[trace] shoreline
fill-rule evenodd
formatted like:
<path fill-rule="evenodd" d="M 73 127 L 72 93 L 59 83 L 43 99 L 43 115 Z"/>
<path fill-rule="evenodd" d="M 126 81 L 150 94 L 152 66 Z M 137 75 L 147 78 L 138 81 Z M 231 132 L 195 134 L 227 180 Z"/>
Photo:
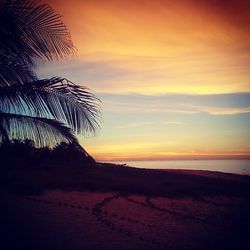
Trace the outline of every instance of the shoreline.
<path fill-rule="evenodd" d="M 174 160 L 140 161 L 114 161 L 109 163 L 115 164 L 139 168 L 156 169 L 161 169 L 165 170 L 166 169 L 192 170 L 217 171 L 215 172 L 229 173 L 243 175 L 250 175 L 250 159 L 226 160 L 220 160 L 222 159 L 217 160 L 213 159 L 214 160 Z"/>
<path fill-rule="evenodd" d="M 250 176 L 215 171 L 197 170 L 171 169 L 155 169 L 139 168 L 110 163 L 99 163 L 94 164 L 70 167 L 70 163 L 61 164 L 57 165 L 55 164 L 37 167 L 30 167 L 18 169 L 14 168 L 1 170 L 0 181 L 0 187 L 4 187 L 11 190 L 15 190 L 18 192 L 43 192 L 43 190 L 58 188 L 61 189 L 69 189 L 96 191 L 112 191 L 154 195 L 173 195 L 182 196 L 187 194 L 200 196 L 209 194 L 223 193 L 240 195 L 250 193 Z M 150 183 L 152 187 L 151 190 L 146 183 Z"/>

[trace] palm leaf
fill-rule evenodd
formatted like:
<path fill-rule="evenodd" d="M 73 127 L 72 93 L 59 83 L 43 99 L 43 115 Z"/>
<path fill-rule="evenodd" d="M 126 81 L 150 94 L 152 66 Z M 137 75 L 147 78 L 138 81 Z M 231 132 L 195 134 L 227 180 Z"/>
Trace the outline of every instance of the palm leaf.
<path fill-rule="evenodd" d="M 57 119 L 65 123 L 72 128 L 74 132 L 86 135 L 95 133 L 98 129 L 101 118 L 100 105 L 100 100 L 90 93 L 88 89 L 84 87 L 78 86 L 66 79 L 57 77 L 55 78 L 40 80 L 22 85 L 0 87 L 0 110 L 7 112 L 21 113 L 25 111 L 34 116 L 40 116 Z"/>
<path fill-rule="evenodd" d="M 0 122 L 0 136 L 2 140 L 9 137 L 23 139 L 28 138 L 32 139 L 39 145 L 55 143 L 61 140 L 78 143 L 68 126 L 70 126 L 76 133 L 87 134 L 94 133 L 99 128 L 100 116 L 100 102 L 87 88 L 78 86 L 68 80 L 56 77 L 51 79 L 37 80 L 33 67 L 37 64 L 37 59 L 46 60 L 60 59 L 75 53 L 69 31 L 61 21 L 61 17 L 57 14 L 47 5 L 41 5 L 35 0 L 6 0 L 0 2 Z"/>
<path fill-rule="evenodd" d="M 45 146 L 52 146 L 63 141 L 74 144 L 80 147 L 77 139 L 74 135 L 70 129 L 63 124 L 55 120 L 51 119 L 37 117 L 33 117 L 25 115 L 6 113 L 0 112 L 0 122 L 1 126 L 0 133 L 2 138 L 6 138 L 7 135 L 9 139 L 18 139 L 23 140 L 28 138 L 34 141 L 36 146 L 40 147 Z"/>
<path fill-rule="evenodd" d="M 0 86 L 5 86 L 12 85 L 18 83 L 23 84 L 23 83 L 32 81 L 37 80 L 35 73 L 32 71 L 28 65 L 18 58 L 11 58 L 11 56 L 7 57 L 3 56 L 0 53 Z"/>
<path fill-rule="evenodd" d="M 37 59 L 49 60 L 58 59 L 74 54 L 75 50 L 72 43 L 69 31 L 68 30 L 61 20 L 61 16 L 55 13 L 49 5 L 45 4 L 38 4 L 38 1 L 32 0 L 10 0 L 5 2 L 1 7 L 0 13 L 2 16 L 0 20 L 2 28 L 0 28 L 1 32 L 8 35 L 1 41 L 6 43 L 6 39 L 10 35 L 12 43 L 8 46 L 12 52 L 17 50 L 17 54 L 22 54 L 25 61 L 33 62 Z M 11 29 L 11 32 L 6 31 L 3 25 L 5 25 L 6 29 Z M 21 49 L 22 53 L 18 53 Z"/>
<path fill-rule="evenodd" d="M 47 4 L 38 4 L 38 1 L 30 0 L 6 0 L 0 2 L 0 86 L 13 84 L 36 80 L 36 75 L 32 71 L 37 62 L 37 59 L 46 60 L 60 59 L 75 54 L 75 49 L 71 40 L 70 34 L 68 30 L 61 20 L 60 15 L 56 14 Z"/>

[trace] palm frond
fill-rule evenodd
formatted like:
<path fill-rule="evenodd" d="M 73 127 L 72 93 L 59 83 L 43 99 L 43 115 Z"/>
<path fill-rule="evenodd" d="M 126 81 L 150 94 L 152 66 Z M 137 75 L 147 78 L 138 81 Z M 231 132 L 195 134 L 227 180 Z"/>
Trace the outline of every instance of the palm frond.
<path fill-rule="evenodd" d="M 66 79 L 57 77 L 55 78 L 40 80 L 22 85 L 0 87 L 0 104 L 2 103 L 0 110 L 7 112 L 13 111 L 16 113 L 20 113 L 24 111 L 28 112 L 32 115 L 58 119 L 59 120 L 65 123 L 72 128 L 74 132 L 85 135 L 94 134 L 99 128 L 99 124 L 101 120 L 100 100 L 93 95 L 86 87 L 78 86 Z"/>
<path fill-rule="evenodd" d="M 12 85 L 18 83 L 23 84 L 23 83 L 37 80 L 35 73 L 31 70 L 29 66 L 22 61 L 19 57 L 15 58 L 17 57 L 11 58 L 10 54 L 8 57 L 2 56 L 0 53 L 0 86 L 5 86 Z"/>
<path fill-rule="evenodd" d="M 35 0 L 4 0 L 0 2 L 0 122 L 0 138 L 5 139 L 8 137 L 22 139 L 29 138 L 33 140 L 40 146 L 47 144 L 55 143 L 61 140 L 78 143 L 76 138 L 71 134 L 70 126 L 74 132 L 86 135 L 97 132 L 101 118 L 100 115 L 100 101 L 87 88 L 76 85 L 68 80 L 57 77 L 38 81 L 33 69 L 39 59 L 49 61 L 66 57 L 75 53 L 75 49 L 72 43 L 69 31 L 62 22 L 60 15 L 56 14 L 47 4 L 40 4 Z"/>
<path fill-rule="evenodd" d="M 0 22 L 1 26 L 0 31 L 8 35 L 1 39 L 4 44 L 6 49 L 6 38 L 11 37 L 12 44 L 9 44 L 10 51 L 14 50 L 23 57 L 25 61 L 33 62 L 37 59 L 49 60 L 58 59 L 74 54 L 75 50 L 71 40 L 70 34 L 68 30 L 61 20 L 61 16 L 55 13 L 49 5 L 45 4 L 40 4 L 35 0 L 10 0 L 5 2 L 1 7 L 0 12 L 1 17 Z M 7 29 L 12 29 L 9 31 L 4 29 L 4 24 Z M 21 50 L 21 53 L 18 52 Z"/>
<path fill-rule="evenodd" d="M 37 59 L 46 60 L 60 59 L 75 54 L 75 49 L 72 43 L 69 31 L 68 30 L 61 20 L 60 15 L 56 14 L 47 4 L 40 4 L 35 0 L 4 0 L 0 2 L 0 86 L 4 86 L 18 83 L 21 84 L 24 82 L 33 81 L 37 79 L 33 69 L 37 62 Z"/>
<path fill-rule="evenodd" d="M 52 146 L 63 141 L 69 142 L 79 146 L 80 147 L 77 139 L 72 132 L 70 128 L 67 127 L 63 124 L 55 120 L 51 119 L 37 117 L 33 117 L 25 115 L 6 113 L 0 112 L 0 121 L 1 127 L 0 132 L 2 139 L 7 135 L 9 139 L 18 139 L 23 140 L 28 138 L 34 141 L 36 146 L 40 147 L 45 146 Z"/>
<path fill-rule="evenodd" d="M 5 142 L 9 140 L 9 137 L 7 132 L 5 128 L 4 127 L 2 122 L 0 122 L 0 141 Z"/>

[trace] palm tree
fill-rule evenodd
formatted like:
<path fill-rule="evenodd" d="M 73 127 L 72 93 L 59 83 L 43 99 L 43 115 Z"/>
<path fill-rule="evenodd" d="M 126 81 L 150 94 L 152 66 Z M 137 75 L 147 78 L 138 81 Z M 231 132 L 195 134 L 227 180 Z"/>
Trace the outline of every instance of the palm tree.
<path fill-rule="evenodd" d="M 99 100 L 85 87 L 79 86 L 66 79 L 58 77 L 54 77 L 50 79 L 38 79 L 34 71 L 38 63 L 45 61 L 59 60 L 69 56 L 75 55 L 75 49 L 72 43 L 69 31 L 61 21 L 61 17 L 57 14 L 47 4 L 40 4 L 35 0 L 1 0 L 0 7 L 0 141 L 4 141 L 16 138 L 21 139 L 29 138 L 33 140 L 37 146 L 51 145 L 64 141 L 79 145 L 75 133 L 86 135 L 95 133 L 99 127 L 100 117 L 100 111 Z"/>

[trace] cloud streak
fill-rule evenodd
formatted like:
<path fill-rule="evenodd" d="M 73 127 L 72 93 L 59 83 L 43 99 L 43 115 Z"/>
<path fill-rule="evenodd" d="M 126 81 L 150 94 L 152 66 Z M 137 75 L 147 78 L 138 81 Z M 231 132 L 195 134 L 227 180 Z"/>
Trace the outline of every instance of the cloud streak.
<path fill-rule="evenodd" d="M 57 10 L 61 11 L 72 33 L 72 37 L 78 50 L 79 60 L 77 64 L 66 62 L 62 70 L 55 66 L 45 66 L 41 70 L 44 74 L 49 73 L 54 69 L 53 73 L 66 75 L 71 79 L 83 85 L 87 85 L 99 92 L 107 92 L 120 93 L 135 92 L 145 94 L 159 94 L 172 92 L 177 93 L 213 94 L 218 93 L 248 92 L 250 88 L 249 66 L 250 50 L 250 36 L 249 19 L 250 5 L 248 0 L 213 1 L 205 0 L 198 1 L 192 0 L 182 0 L 178 1 L 166 0 L 134 0 L 122 1 L 118 0 L 88 1 L 75 0 L 71 1 L 48 0 Z"/>
<path fill-rule="evenodd" d="M 175 125 L 182 126 L 188 124 L 186 122 L 176 121 L 165 121 L 167 122 L 163 122 L 163 124 L 168 125 Z"/>
<path fill-rule="evenodd" d="M 220 94 L 222 95 L 179 95 L 173 94 L 156 96 L 150 95 L 140 95 L 136 94 L 120 95 L 100 93 L 99 95 L 103 101 L 104 109 L 109 112 L 138 112 L 147 113 L 151 112 L 166 113 L 174 113 L 193 114 L 205 112 L 211 115 L 235 115 L 239 114 L 250 113 L 250 93 Z"/>

